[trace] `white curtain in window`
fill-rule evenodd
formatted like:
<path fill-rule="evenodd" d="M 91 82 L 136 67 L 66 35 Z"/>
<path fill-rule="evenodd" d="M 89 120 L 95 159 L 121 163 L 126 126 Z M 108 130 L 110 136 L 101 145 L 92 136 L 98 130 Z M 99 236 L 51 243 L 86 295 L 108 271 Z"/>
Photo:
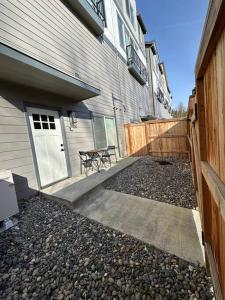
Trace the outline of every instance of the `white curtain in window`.
<path fill-rule="evenodd" d="M 105 148 L 108 146 L 116 146 L 116 132 L 115 119 L 112 117 L 107 117 L 101 116 L 99 117 L 94 117 L 93 120 L 93 124 L 95 143 L 95 147 L 99 149 L 101 148 Z"/>
<path fill-rule="evenodd" d="M 107 118 L 106 116 L 105 121 L 106 132 L 107 138 L 107 142 L 108 146 L 115 146 L 116 144 L 116 131 L 115 122 L 114 118 Z"/>
<path fill-rule="evenodd" d="M 98 149 L 102 148 L 106 148 L 107 146 L 106 132 L 105 131 L 104 117 L 94 117 L 93 122 L 94 131 L 95 143 L 95 147 Z"/>

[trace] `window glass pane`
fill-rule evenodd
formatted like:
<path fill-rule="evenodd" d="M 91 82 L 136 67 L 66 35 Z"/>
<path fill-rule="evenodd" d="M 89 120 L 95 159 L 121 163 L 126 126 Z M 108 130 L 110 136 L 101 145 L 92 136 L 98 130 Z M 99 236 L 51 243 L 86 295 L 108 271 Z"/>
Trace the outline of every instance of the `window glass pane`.
<path fill-rule="evenodd" d="M 124 30 L 123 25 L 124 27 L 122 20 L 118 14 L 118 28 L 119 36 L 120 46 L 124 49 L 125 49 L 124 38 Z"/>
<path fill-rule="evenodd" d="M 49 129 L 49 127 L 48 123 L 42 123 L 42 128 L 45 129 Z"/>
<path fill-rule="evenodd" d="M 49 120 L 49 122 L 54 122 L 54 116 L 48 116 Z"/>
<path fill-rule="evenodd" d="M 130 15 L 130 5 L 129 1 L 131 0 L 126 0 L 126 10 L 129 17 Z"/>
<path fill-rule="evenodd" d="M 105 125 L 107 134 L 107 138 L 108 146 L 116 146 L 117 142 L 116 144 L 116 131 L 115 122 L 114 118 L 105 118 Z"/>
<path fill-rule="evenodd" d="M 134 47 L 134 42 L 132 38 L 130 40 L 131 45 Z"/>
<path fill-rule="evenodd" d="M 39 114 L 32 114 L 33 120 L 34 121 L 39 121 L 40 119 L 40 118 Z"/>
<path fill-rule="evenodd" d="M 41 123 L 39 122 L 34 122 L 34 128 L 37 129 L 41 129 Z"/>
<path fill-rule="evenodd" d="M 139 39 L 141 42 L 141 30 L 139 22 L 138 24 L 138 29 Z"/>
<path fill-rule="evenodd" d="M 134 20 L 134 10 L 132 6 L 130 6 L 130 16 L 131 22 L 133 26 L 135 25 Z"/>
<path fill-rule="evenodd" d="M 56 123 L 50 123 L 50 129 L 54 129 L 52 130 L 56 129 L 55 124 Z"/>
<path fill-rule="evenodd" d="M 47 122 L 47 115 L 41 115 L 41 120 Z"/>
<path fill-rule="evenodd" d="M 125 38 L 126 46 L 129 46 L 131 43 L 130 35 L 129 34 L 126 28 L 125 31 Z"/>
<path fill-rule="evenodd" d="M 94 133 L 95 141 L 95 145 L 98 149 L 107 147 L 106 135 L 104 121 L 104 117 L 94 117 L 93 122 Z"/>

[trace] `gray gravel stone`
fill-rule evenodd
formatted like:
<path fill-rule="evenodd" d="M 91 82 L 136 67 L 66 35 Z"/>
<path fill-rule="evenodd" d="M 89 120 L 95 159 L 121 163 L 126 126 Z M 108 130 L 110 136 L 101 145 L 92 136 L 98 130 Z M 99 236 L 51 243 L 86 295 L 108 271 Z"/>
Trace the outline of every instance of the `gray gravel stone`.
<path fill-rule="evenodd" d="M 212 299 L 211 282 L 203 268 L 191 264 L 165 252 L 158 250 L 131 237 L 108 228 L 77 214 L 60 204 L 35 197 L 29 200 L 20 202 L 20 212 L 18 226 L 3 232 L 0 236 L 0 299 L 111 299 L 198 299 Z M 47 238 L 49 245 L 46 249 Z"/>
<path fill-rule="evenodd" d="M 171 158 L 158 158 L 147 156 L 141 158 L 135 163 L 117 175 L 106 182 L 103 186 L 107 189 L 113 190 L 124 193 L 147 198 L 158 201 L 163 202 L 186 208 L 196 208 L 196 203 L 192 180 L 191 166 L 188 160 Z M 169 163 L 169 164 L 164 165 L 159 164 L 163 161 Z"/>

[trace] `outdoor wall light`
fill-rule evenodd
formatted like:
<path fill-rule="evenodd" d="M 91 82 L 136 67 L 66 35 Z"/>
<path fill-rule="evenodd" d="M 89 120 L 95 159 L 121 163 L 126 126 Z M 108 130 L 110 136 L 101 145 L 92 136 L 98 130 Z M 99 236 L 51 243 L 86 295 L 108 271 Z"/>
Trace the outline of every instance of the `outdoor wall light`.
<path fill-rule="evenodd" d="M 72 130 L 73 128 L 77 128 L 77 125 L 78 121 L 76 115 L 77 114 L 73 111 L 69 111 L 68 113 L 70 125 L 70 129 Z"/>
<path fill-rule="evenodd" d="M 122 112 L 123 109 L 123 112 L 126 112 L 126 108 L 123 104 L 123 108 L 115 107 L 116 106 L 113 107 L 114 111 L 118 111 Z"/>

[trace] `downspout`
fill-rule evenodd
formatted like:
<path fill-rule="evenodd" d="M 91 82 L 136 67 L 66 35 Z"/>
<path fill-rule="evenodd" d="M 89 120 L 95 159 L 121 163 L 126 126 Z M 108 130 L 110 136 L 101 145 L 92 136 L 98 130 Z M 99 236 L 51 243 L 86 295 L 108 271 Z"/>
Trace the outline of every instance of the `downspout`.
<path fill-rule="evenodd" d="M 153 105 L 154 115 L 156 118 L 156 113 L 155 104 L 154 95 L 153 84 L 152 71 L 152 67 L 151 56 L 150 54 L 151 48 L 149 48 L 149 57 L 150 71 L 151 77 L 150 75 L 151 79 L 151 87 L 152 93 Z"/>
<path fill-rule="evenodd" d="M 115 100 L 118 100 L 122 103 L 122 108 L 123 110 L 125 106 L 124 105 L 122 97 L 122 91 L 120 77 L 118 58 L 118 51 L 115 47 L 116 63 L 117 73 L 119 85 L 120 100 L 118 99 L 116 99 L 113 93 L 112 94 L 112 101 L 115 120 L 116 126 L 116 131 L 118 147 L 119 152 L 119 156 L 122 157 L 122 151 L 119 144 L 119 139 L 118 122 L 116 112 Z M 125 147 L 126 149 L 125 134 L 125 130 L 124 126 L 125 122 L 124 116 L 124 112 L 122 112 L 123 124 L 123 143 L 122 147 L 124 147 L 124 149 L 126 152 Z M 112 5 L 110 5 L 111 11 L 112 20 L 114 21 L 113 16 L 114 16 L 113 13 Z M 115 33 L 115 29 L 113 25 L 113 32 L 114 42 L 116 37 Z"/>

